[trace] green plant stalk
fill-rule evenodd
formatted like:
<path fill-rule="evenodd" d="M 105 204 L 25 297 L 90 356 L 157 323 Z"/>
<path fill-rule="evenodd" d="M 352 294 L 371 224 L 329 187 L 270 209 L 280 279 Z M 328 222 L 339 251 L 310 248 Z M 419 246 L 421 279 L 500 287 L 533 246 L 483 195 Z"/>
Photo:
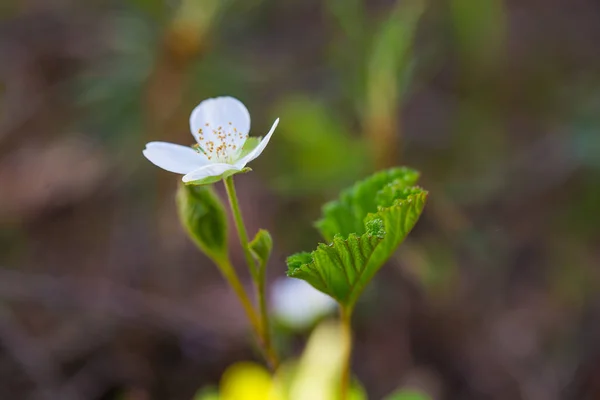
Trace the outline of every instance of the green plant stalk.
<path fill-rule="evenodd" d="M 268 363 L 271 369 L 274 370 L 278 367 L 279 361 L 272 343 L 266 303 L 266 281 L 265 272 L 259 269 L 250 251 L 248 237 L 245 225 L 242 217 L 232 175 L 224 179 L 224 183 L 240 241 L 246 260 L 255 284 L 259 306 L 259 312 L 261 324 L 261 332 L 260 341 Z"/>
<path fill-rule="evenodd" d="M 223 276 L 237 296 L 245 311 L 255 333 L 260 338 L 264 335 L 260 318 L 255 309 L 242 284 L 229 259 L 225 258 L 226 259 L 214 260 L 218 266 Z"/>
<path fill-rule="evenodd" d="M 266 283 L 265 270 L 261 269 L 258 275 L 258 279 L 256 283 L 257 299 L 258 297 L 259 309 L 263 330 L 264 349 L 266 353 L 270 368 L 274 371 L 277 369 L 279 362 L 278 357 L 273 346 L 270 329 L 266 299 Z"/>
<path fill-rule="evenodd" d="M 351 325 L 352 307 L 340 305 L 341 337 L 343 345 L 343 355 L 341 376 L 340 383 L 340 400 L 347 400 L 349 397 L 349 392 L 351 372 L 351 363 L 352 347 L 353 343 L 352 338 L 352 330 Z"/>

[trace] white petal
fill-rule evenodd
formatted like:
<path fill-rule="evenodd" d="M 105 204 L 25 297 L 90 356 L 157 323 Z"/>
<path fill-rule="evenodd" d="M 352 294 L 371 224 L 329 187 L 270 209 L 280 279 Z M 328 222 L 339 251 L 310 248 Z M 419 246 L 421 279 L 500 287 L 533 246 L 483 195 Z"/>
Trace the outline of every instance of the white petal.
<path fill-rule="evenodd" d="M 182 178 L 183 182 L 190 182 L 209 177 L 219 176 L 228 171 L 239 171 L 239 169 L 233 165 L 224 163 L 218 163 L 214 164 L 209 164 L 201 167 L 189 173 Z"/>
<path fill-rule="evenodd" d="M 247 163 L 253 160 L 259 156 L 263 151 L 266 147 L 279 122 L 279 118 L 277 118 L 271 128 L 269 132 L 263 139 L 252 151 L 242 158 L 235 163 L 235 164 L 239 169 L 243 169 Z"/>
<path fill-rule="evenodd" d="M 274 283 L 272 287 L 271 298 L 271 304 L 275 317 L 290 327 L 301 330 L 309 327 L 318 319 L 332 312 L 336 307 L 336 302 L 329 296 L 322 293 L 303 280 L 292 278 L 279 278 Z"/>
<path fill-rule="evenodd" d="M 243 146 L 250 129 L 250 116 L 248 111 L 242 102 L 232 97 L 218 97 L 208 99 L 201 102 L 192 112 L 190 118 L 190 127 L 192 134 L 201 146 L 210 141 L 215 142 L 217 147 L 221 142 L 218 137 L 221 131 L 224 135 L 227 144 L 235 145 L 239 149 Z"/>
<path fill-rule="evenodd" d="M 208 163 L 206 156 L 197 152 L 192 148 L 171 143 L 163 142 L 149 142 L 143 151 L 143 155 L 150 161 L 157 166 L 171 172 L 183 174 L 186 174 Z"/>

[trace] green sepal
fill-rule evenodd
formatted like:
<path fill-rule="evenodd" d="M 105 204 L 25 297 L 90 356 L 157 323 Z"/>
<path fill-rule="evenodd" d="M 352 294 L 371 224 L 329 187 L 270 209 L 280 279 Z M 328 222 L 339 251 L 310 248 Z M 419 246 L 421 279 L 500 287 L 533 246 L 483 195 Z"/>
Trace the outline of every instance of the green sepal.
<path fill-rule="evenodd" d="M 257 233 L 254 238 L 249 244 L 249 248 L 252 255 L 258 263 L 258 267 L 257 276 L 261 276 L 264 272 L 272 251 L 273 243 L 272 238 L 269 232 L 261 228 Z"/>
<path fill-rule="evenodd" d="M 208 185 L 225 179 L 231 176 L 242 173 L 246 173 L 252 171 L 252 169 L 248 167 L 244 167 L 244 168 L 238 171 L 232 170 L 216 176 L 211 176 L 201 179 L 185 183 L 186 185 L 197 186 L 204 185 Z M 261 141 L 261 137 L 248 137 L 245 142 L 239 155 L 238 159 L 242 158 L 255 148 Z"/>
<path fill-rule="evenodd" d="M 316 224 L 324 238 L 330 245 L 320 244 L 317 249 L 311 253 L 299 253 L 288 258 L 288 275 L 305 280 L 319 290 L 333 297 L 343 306 L 353 307 L 364 288 L 376 273 L 395 251 L 415 225 L 424 207 L 428 193 L 424 190 L 414 186 L 419 175 L 416 171 L 406 168 L 394 168 L 375 174 L 342 193 L 339 200 L 326 204 L 323 209 L 324 217 Z"/>
<path fill-rule="evenodd" d="M 227 258 L 227 219 L 224 207 L 219 197 L 214 193 L 213 189 L 209 186 L 180 185 L 177 193 L 176 200 L 179 217 L 183 226 L 190 237 L 199 248 L 203 252 L 217 263 Z"/>
<path fill-rule="evenodd" d="M 241 170 L 237 171 L 234 170 L 228 171 L 223 174 L 216 176 L 212 176 L 197 180 L 184 183 L 189 186 L 197 186 L 208 185 L 222 180 L 230 176 L 242 173 L 246 173 L 252 171 L 252 168 L 246 167 Z"/>

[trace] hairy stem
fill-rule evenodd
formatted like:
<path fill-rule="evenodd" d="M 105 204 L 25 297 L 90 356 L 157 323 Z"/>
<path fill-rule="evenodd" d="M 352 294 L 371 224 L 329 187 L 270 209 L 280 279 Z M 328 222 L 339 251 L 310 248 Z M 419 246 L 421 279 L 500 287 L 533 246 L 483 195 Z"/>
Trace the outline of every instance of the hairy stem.
<path fill-rule="evenodd" d="M 237 231 L 247 264 L 254 279 L 256 280 L 257 272 L 257 267 L 249 247 L 249 241 L 238 200 L 233 179 L 233 175 L 224 179 L 224 182 Z"/>
<path fill-rule="evenodd" d="M 259 338 L 262 338 L 263 334 L 262 324 L 260 318 L 255 309 L 242 284 L 229 259 L 225 259 L 223 260 L 218 260 L 217 263 L 222 274 L 237 296 L 245 311 L 254 331 Z"/>
<path fill-rule="evenodd" d="M 266 302 L 266 279 L 264 271 L 259 269 L 250 251 L 248 236 L 241 212 L 233 180 L 233 175 L 224 179 L 224 183 L 227 193 L 234 220 L 244 255 L 254 281 L 259 305 L 259 311 L 262 335 L 260 337 L 261 345 L 270 368 L 274 370 L 278 367 L 279 361 L 272 342 Z"/>

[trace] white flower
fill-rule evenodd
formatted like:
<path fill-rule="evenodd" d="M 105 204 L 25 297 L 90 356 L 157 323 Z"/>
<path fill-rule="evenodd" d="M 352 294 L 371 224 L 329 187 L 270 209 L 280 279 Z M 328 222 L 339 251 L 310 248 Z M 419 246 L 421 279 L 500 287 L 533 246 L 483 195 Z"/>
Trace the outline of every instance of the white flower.
<path fill-rule="evenodd" d="M 154 164 L 168 171 L 183 174 L 183 182 L 210 183 L 243 170 L 247 163 L 258 157 L 266 147 L 279 121 L 277 118 L 265 138 L 246 154 L 241 153 L 250 131 L 250 116 L 246 107 L 237 99 L 230 97 L 218 97 L 202 101 L 192 112 L 190 118 L 190 129 L 197 143 L 193 148 L 165 142 L 149 142 L 143 152 L 144 156 Z"/>
<path fill-rule="evenodd" d="M 336 308 L 336 303 L 334 299 L 327 295 L 319 291 L 303 280 L 292 278 L 280 278 L 274 282 L 270 300 L 274 316 L 284 324 L 294 329 L 300 330 L 308 328 L 320 318 L 329 314 Z"/>

